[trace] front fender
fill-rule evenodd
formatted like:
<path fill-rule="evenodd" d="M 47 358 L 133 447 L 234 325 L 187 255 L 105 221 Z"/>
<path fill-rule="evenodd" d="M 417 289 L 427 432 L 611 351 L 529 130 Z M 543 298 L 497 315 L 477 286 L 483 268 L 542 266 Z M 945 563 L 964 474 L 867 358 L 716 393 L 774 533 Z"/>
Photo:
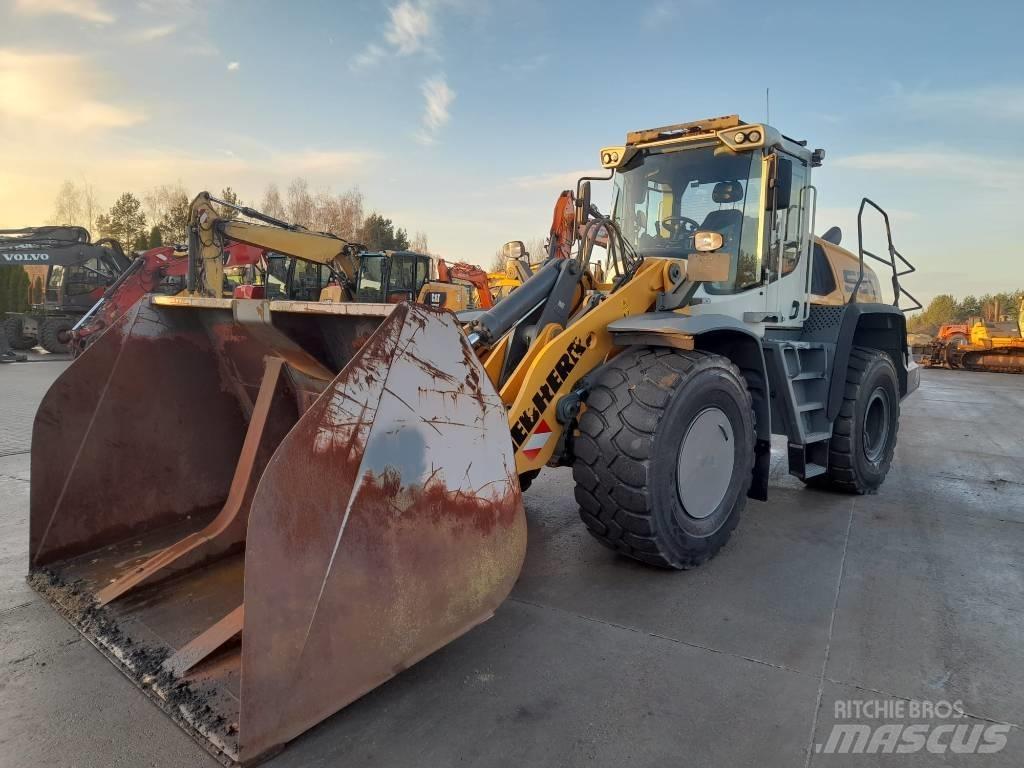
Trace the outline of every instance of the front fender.
<path fill-rule="evenodd" d="M 757 454 L 752 485 L 748 496 L 763 500 L 767 497 L 767 483 L 770 459 L 771 423 L 770 392 L 769 381 L 760 337 L 741 321 L 727 315 L 717 314 L 683 315 L 672 312 L 656 312 L 624 318 L 610 323 L 608 329 L 618 346 L 658 346 L 707 351 L 727 357 L 741 370 L 750 392 L 756 420 Z"/>

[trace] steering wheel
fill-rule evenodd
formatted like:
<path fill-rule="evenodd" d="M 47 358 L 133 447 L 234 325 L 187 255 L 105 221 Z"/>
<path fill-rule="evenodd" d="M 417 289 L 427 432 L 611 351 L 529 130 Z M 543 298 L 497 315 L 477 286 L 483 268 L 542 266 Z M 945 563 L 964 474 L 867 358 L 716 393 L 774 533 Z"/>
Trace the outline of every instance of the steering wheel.
<path fill-rule="evenodd" d="M 680 239 L 680 235 L 688 237 L 691 236 L 698 230 L 700 225 L 693 219 L 685 216 L 677 215 L 667 217 L 659 223 L 668 231 L 672 240 Z"/>

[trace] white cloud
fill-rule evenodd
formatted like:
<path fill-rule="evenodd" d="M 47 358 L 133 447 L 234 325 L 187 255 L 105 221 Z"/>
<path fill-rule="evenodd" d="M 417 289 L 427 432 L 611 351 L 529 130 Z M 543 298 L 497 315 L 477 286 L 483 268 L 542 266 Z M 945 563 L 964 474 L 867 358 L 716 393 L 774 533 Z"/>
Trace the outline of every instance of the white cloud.
<path fill-rule="evenodd" d="M 143 144 L 135 144 L 120 137 L 93 133 L 65 142 L 55 141 L 51 135 L 29 134 L 18 142 L 19 152 L 3 158 L 0 168 L 0 226 L 22 226 L 39 224 L 50 213 L 54 197 L 63 179 L 86 180 L 96 188 L 102 209 L 108 207 L 126 189 L 140 195 L 156 184 L 177 180 L 192 194 L 204 189 L 216 192 L 226 186 L 232 186 L 248 204 L 258 200 L 271 180 L 283 187 L 296 176 L 304 176 L 313 186 L 350 187 L 364 180 L 374 154 L 357 150 L 305 149 L 285 150 L 238 137 L 232 149 L 161 146 L 148 141 Z"/>
<path fill-rule="evenodd" d="M 240 70 L 240 63 L 237 61 L 232 61 L 227 64 L 227 70 L 230 72 L 234 72 Z"/>
<path fill-rule="evenodd" d="M 894 94 L 902 106 L 918 113 L 947 119 L 951 116 L 984 115 L 987 121 L 1024 121 L 1024 86 L 987 85 L 965 89 L 943 90 L 920 90 L 908 91 L 897 83 L 893 88 Z"/>
<path fill-rule="evenodd" d="M 0 92 L 5 96 L 0 102 L 0 123 L 8 121 L 20 130 L 31 130 L 39 126 L 55 128 L 68 133 L 79 133 L 95 129 L 127 127 L 143 121 L 146 117 L 140 110 L 103 101 L 97 93 L 96 79 L 84 58 L 70 54 L 28 52 L 12 49 L 0 49 Z"/>
<path fill-rule="evenodd" d="M 582 177 L 606 176 L 607 172 L 597 169 L 584 169 L 571 171 L 540 174 L 513 178 L 511 184 L 519 189 L 532 190 L 556 190 L 571 189 L 575 190 L 577 181 Z"/>
<path fill-rule="evenodd" d="M 500 66 L 501 71 L 516 74 L 524 74 L 533 72 L 538 70 L 545 66 L 550 59 L 550 55 L 546 53 L 542 53 L 517 61 L 505 62 Z"/>
<path fill-rule="evenodd" d="M 947 151 L 940 148 L 933 149 L 866 153 L 839 158 L 832 165 L 844 168 L 914 176 L 920 178 L 939 178 L 979 187 L 1008 191 L 1021 190 L 1024 186 L 1024 165 L 1021 161 L 953 150 Z"/>
<path fill-rule="evenodd" d="M 130 38 L 137 42 L 150 42 L 170 36 L 178 29 L 178 25 L 171 23 L 167 24 L 144 28 L 137 31 L 131 34 Z"/>
<path fill-rule="evenodd" d="M 377 44 L 370 43 L 364 51 L 356 55 L 353 59 L 350 66 L 354 69 L 359 69 L 368 67 L 375 63 L 385 55 L 385 50 Z"/>
<path fill-rule="evenodd" d="M 352 69 L 364 68 L 375 64 L 389 54 L 404 56 L 427 50 L 427 44 L 435 29 L 432 3 L 428 0 L 402 0 L 388 9 L 389 18 L 384 30 L 382 43 L 372 42 L 360 53 L 353 58 L 350 64 Z"/>
<path fill-rule="evenodd" d="M 650 4 L 642 16 L 642 22 L 644 26 L 651 28 L 657 27 L 671 21 L 676 18 L 679 12 L 678 4 L 664 1 Z"/>
<path fill-rule="evenodd" d="M 428 144 L 433 143 L 439 130 L 450 121 L 450 114 L 449 109 L 456 95 L 449 87 L 443 75 L 439 75 L 424 82 L 421 87 L 425 102 L 421 131 L 416 136 L 421 143 Z"/>
<path fill-rule="evenodd" d="M 115 17 L 110 13 L 104 10 L 96 0 L 16 0 L 15 8 L 18 12 L 29 15 L 43 15 L 48 14 L 67 15 L 99 24 L 109 24 L 115 21 Z"/>
<path fill-rule="evenodd" d="M 424 3 L 413 3 L 408 0 L 404 0 L 397 5 L 389 9 L 389 24 L 385 32 L 385 38 L 395 49 L 399 53 L 405 55 L 417 52 L 423 47 L 425 41 L 431 33 L 433 24 L 430 13 Z"/>
<path fill-rule="evenodd" d="M 353 171 L 375 157 L 374 153 L 359 151 L 304 150 L 277 154 L 272 158 L 272 166 L 282 173 L 297 175 L 320 173 L 345 173 Z"/>

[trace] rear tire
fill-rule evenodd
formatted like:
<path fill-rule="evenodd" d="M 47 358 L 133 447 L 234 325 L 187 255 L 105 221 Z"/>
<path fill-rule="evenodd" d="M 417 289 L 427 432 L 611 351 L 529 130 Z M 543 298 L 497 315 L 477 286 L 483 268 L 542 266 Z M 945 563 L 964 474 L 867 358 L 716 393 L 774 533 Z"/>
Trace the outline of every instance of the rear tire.
<path fill-rule="evenodd" d="M 587 397 L 586 408 L 580 416 L 573 473 L 580 514 L 590 533 L 603 544 L 624 555 L 655 566 L 683 569 L 699 565 L 719 552 L 738 522 L 751 481 L 755 439 L 752 401 L 742 374 L 727 358 L 705 352 L 639 346 L 621 353 L 601 369 Z"/>
<path fill-rule="evenodd" d="M 40 343 L 43 348 L 49 352 L 54 353 L 67 353 L 70 348 L 68 344 L 60 341 L 59 334 L 63 331 L 68 331 L 73 327 L 73 323 L 65 319 L 47 319 L 42 322 L 40 330 Z"/>
<path fill-rule="evenodd" d="M 4 324 L 4 331 L 7 337 L 9 345 L 16 350 L 27 350 L 33 348 L 37 342 L 35 338 L 23 334 L 23 321 L 21 317 L 14 316 L 5 319 Z"/>
<path fill-rule="evenodd" d="M 834 424 L 829 453 L 829 465 L 827 473 L 805 481 L 809 486 L 859 494 L 872 493 L 880 487 L 889 470 L 896 445 L 900 404 L 896 369 L 889 356 L 878 350 L 855 346 L 850 352 L 843 403 Z"/>

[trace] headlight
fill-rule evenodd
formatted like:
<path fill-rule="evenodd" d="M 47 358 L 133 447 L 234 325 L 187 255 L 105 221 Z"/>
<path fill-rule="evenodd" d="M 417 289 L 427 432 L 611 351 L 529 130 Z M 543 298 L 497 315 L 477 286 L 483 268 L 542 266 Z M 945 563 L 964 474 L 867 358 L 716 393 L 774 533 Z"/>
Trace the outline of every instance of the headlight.
<path fill-rule="evenodd" d="M 723 237 L 720 233 L 711 231 L 699 231 L 694 234 L 694 247 L 696 251 L 703 252 L 715 251 L 722 247 L 723 243 Z"/>
<path fill-rule="evenodd" d="M 740 144 L 744 143 L 747 139 L 747 133 L 739 132 L 734 135 L 733 139 L 735 143 Z"/>
<path fill-rule="evenodd" d="M 750 132 L 746 135 L 750 142 L 755 143 L 761 140 L 761 133 L 755 130 Z"/>

